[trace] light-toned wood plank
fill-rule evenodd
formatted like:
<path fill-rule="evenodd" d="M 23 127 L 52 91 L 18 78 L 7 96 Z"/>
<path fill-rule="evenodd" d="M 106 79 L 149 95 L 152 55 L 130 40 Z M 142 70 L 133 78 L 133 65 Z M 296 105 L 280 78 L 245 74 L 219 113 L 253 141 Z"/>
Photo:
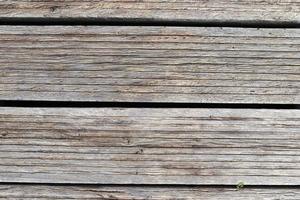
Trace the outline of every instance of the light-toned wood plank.
<path fill-rule="evenodd" d="M 270 110 L 210 109 L 151 109 L 83 108 L 1 108 L 0 113 L 0 182 L 67 183 L 127 184 L 220 184 L 229 185 L 236 184 L 241 181 L 248 185 L 300 185 L 300 179 L 300 110 Z"/>
<path fill-rule="evenodd" d="M 300 29 L 261 29 L 229 28 L 170 27 L 82 27 L 0 26 L 0 100 L 51 100 L 74 101 L 113 101 L 136 102 L 179 102 L 212 103 L 281 103 L 300 104 Z"/>
<path fill-rule="evenodd" d="M 147 21 L 175 21 L 210 22 L 238 22 L 257 23 L 268 22 L 279 23 L 286 22 L 295 23 L 300 23 L 300 0 L 246 0 L 203 0 L 199 1 L 191 0 L 171 0 L 166 1 L 156 0 L 145 0 L 141 1 L 137 0 L 123 1 L 108 0 L 102 1 L 87 0 L 85 1 L 78 0 L 58 1 L 6 0 L 0 0 L 0 17 L 10 17 L 21 18 L 25 17 L 34 18 L 85 18 L 122 20 Z"/>
<path fill-rule="evenodd" d="M 261 200 L 296 200 L 300 198 L 300 193 L 298 189 L 249 189 L 247 188 L 240 190 L 228 188 L 182 187 L 150 187 L 146 186 L 140 187 L 135 186 L 127 187 L 87 186 L 83 187 L 69 186 L 47 186 L 1 185 L 0 188 L 0 199 L 68 199 L 77 199 L 120 200 L 228 200 L 226 199 L 235 200 L 254 200 L 252 199 Z"/>

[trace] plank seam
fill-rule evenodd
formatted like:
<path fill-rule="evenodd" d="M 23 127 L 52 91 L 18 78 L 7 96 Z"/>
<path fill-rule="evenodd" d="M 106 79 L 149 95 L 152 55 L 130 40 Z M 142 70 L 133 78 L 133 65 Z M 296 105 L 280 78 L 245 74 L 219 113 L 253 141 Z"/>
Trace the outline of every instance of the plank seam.
<path fill-rule="evenodd" d="M 64 108 L 62 107 L 95 108 L 111 107 L 122 108 L 217 108 L 240 109 L 292 109 L 296 110 L 300 109 L 300 104 L 255 104 L 233 103 L 180 103 L 148 102 L 97 102 L 75 101 L 36 101 L 32 100 L 28 101 L 24 100 L 0 100 L 0 106 L 3 107 L 46 107 L 44 108 L 51 107 L 59 107 Z"/>
<path fill-rule="evenodd" d="M 25 17 L 27 18 L 19 17 L 0 17 L 0 26 L 3 25 L 7 26 L 8 25 L 14 26 L 18 25 L 27 26 L 25 25 L 32 26 L 166 26 L 189 27 L 225 27 L 248 28 L 300 28 L 300 23 L 296 22 L 289 21 L 285 22 L 263 21 L 233 21 L 229 22 L 223 21 L 219 21 L 211 20 L 213 21 L 195 20 L 184 21 L 168 20 L 152 20 L 139 18 L 135 19 L 129 19 L 107 18 L 43 18 Z"/>
<path fill-rule="evenodd" d="M 203 184 L 199 185 L 195 184 L 101 184 L 79 183 L 37 183 L 31 182 L 33 183 L 27 182 L 0 182 L 0 186 L 10 185 L 29 186 L 49 186 L 68 187 L 72 187 L 76 186 L 81 187 L 98 187 L 96 186 L 103 187 L 142 187 L 149 187 L 166 188 L 170 187 L 177 188 L 182 188 L 186 187 L 191 188 L 225 188 L 232 189 L 236 188 L 237 185 L 232 185 L 210 184 Z M 300 189 L 300 185 L 246 185 L 242 188 L 245 189 Z"/>

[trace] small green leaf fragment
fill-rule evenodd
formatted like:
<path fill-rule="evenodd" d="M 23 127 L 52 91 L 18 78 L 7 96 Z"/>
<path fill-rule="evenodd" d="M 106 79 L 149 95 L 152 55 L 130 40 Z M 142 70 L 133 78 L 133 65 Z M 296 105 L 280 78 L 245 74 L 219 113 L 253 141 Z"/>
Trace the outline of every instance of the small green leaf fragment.
<path fill-rule="evenodd" d="M 245 185 L 244 182 L 239 182 L 236 186 L 237 189 L 239 190 L 243 189 Z"/>

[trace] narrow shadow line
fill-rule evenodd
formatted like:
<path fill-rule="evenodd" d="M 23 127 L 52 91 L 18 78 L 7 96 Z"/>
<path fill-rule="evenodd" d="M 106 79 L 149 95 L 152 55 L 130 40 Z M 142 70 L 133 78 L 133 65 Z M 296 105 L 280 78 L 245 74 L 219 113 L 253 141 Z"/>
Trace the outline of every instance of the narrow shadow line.
<path fill-rule="evenodd" d="M 139 187 L 143 188 L 147 187 L 160 188 L 212 188 L 210 189 L 219 188 L 225 188 L 232 189 L 237 188 L 237 185 L 225 185 L 217 184 L 207 185 L 203 184 L 199 185 L 193 184 L 93 184 L 71 183 L 39 183 L 17 182 L 2 182 L 1 181 L 0 186 L 10 185 L 23 186 L 47 186 L 52 187 L 50 186 L 65 187 L 129 187 L 127 188 L 133 187 L 137 188 Z M 241 189 L 296 189 L 300 189 L 300 185 L 246 185 Z"/>
<path fill-rule="evenodd" d="M 230 27 L 253 28 L 300 28 L 300 23 L 295 21 L 285 22 L 266 21 L 262 20 L 258 21 L 227 21 L 213 20 L 209 21 L 199 20 L 161 20 L 141 18 L 132 18 L 128 19 L 114 18 L 54 18 L 32 18 L 28 17 L 24 18 L 14 17 L 0 17 L 0 25 L 15 25 L 48 26 L 171 26 L 194 27 Z"/>
<path fill-rule="evenodd" d="M 21 101 L 5 100 L 0 101 L 0 106 L 5 107 L 67 107 L 90 108 L 112 107 L 127 108 L 222 108 L 227 109 L 225 108 L 232 109 L 300 109 L 300 104 L 245 104 L 223 103 L 173 103 L 151 102 L 95 102 L 65 101 Z"/>

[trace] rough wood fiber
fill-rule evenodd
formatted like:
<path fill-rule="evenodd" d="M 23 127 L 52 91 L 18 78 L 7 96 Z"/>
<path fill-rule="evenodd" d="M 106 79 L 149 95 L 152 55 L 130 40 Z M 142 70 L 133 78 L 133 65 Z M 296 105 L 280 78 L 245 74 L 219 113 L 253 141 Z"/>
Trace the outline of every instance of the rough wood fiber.
<path fill-rule="evenodd" d="M 46 200 L 51 199 L 86 199 L 109 200 L 222 200 L 226 199 L 237 200 L 254 200 L 252 199 L 261 200 L 296 200 L 300 198 L 300 193 L 298 189 L 247 189 L 239 190 L 227 188 L 210 188 L 188 187 L 137 187 L 133 186 L 129 187 L 95 187 L 89 186 L 83 187 L 61 186 L 36 186 L 2 185 L 0 188 L 0 199 L 41 199 Z"/>
<path fill-rule="evenodd" d="M 1 108 L 0 113 L 0 182 L 60 183 L 132 184 L 236 184 L 241 181 L 248 185 L 300 185 L 300 138 L 299 134 L 300 126 L 300 110 L 275 110 L 205 109 L 156 109 L 70 108 Z"/>
<path fill-rule="evenodd" d="M 10 0 L 0 0 L 0 17 L 29 18 L 91 18 L 105 20 L 113 19 L 118 20 L 151 21 L 173 21 L 212 22 L 235 22 L 262 23 L 266 22 L 279 23 L 285 22 L 296 23 L 300 22 L 300 0 L 220 0 L 170 0 L 166 1 L 156 0 L 136 0 L 124 1 L 108 0 L 102 1 L 88 0 L 84 1 L 80 0 L 56 1 Z"/>
<path fill-rule="evenodd" d="M 75 101 L 114 101 L 137 102 L 193 102 L 216 103 L 300 103 L 300 29 L 261 29 L 227 28 L 169 27 L 82 27 L 0 26 L 0 100 L 52 100 Z"/>

